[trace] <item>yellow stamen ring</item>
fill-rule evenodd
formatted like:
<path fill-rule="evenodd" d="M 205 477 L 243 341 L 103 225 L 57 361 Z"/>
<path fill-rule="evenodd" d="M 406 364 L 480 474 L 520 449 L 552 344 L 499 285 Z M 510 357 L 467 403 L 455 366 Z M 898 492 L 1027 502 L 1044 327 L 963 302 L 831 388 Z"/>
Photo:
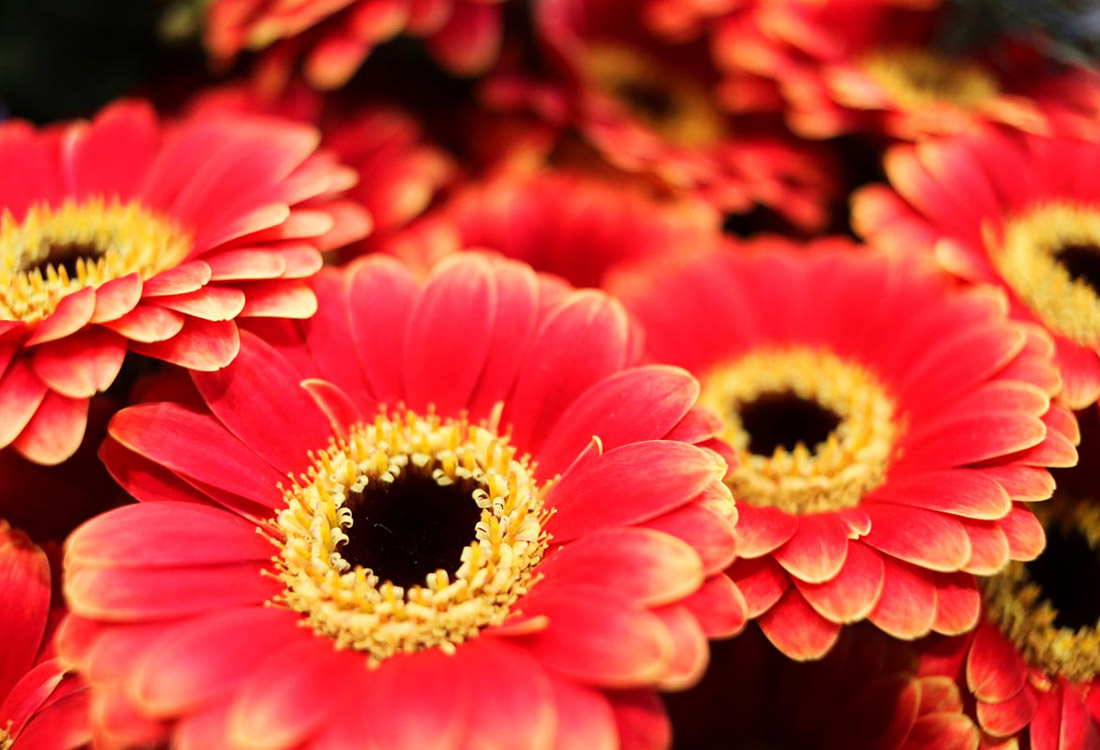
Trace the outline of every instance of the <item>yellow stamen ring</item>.
<path fill-rule="evenodd" d="M 863 58 L 861 67 L 900 107 L 918 111 L 937 104 L 950 104 L 966 109 L 973 109 L 999 95 L 999 87 L 995 78 L 981 65 L 973 61 L 950 58 L 928 50 L 912 48 L 894 48 L 876 51 Z"/>
<path fill-rule="evenodd" d="M 314 632 L 334 639 L 339 646 L 366 652 L 372 665 L 397 653 L 436 648 L 451 653 L 457 644 L 476 636 L 481 628 L 503 622 L 513 605 L 533 584 L 533 570 L 545 551 L 548 537 L 542 529 L 549 514 L 542 509 L 542 496 L 549 485 L 538 486 L 529 457 L 516 455 L 516 448 L 486 425 L 405 411 L 387 415 L 381 412 L 372 423 L 359 425 L 312 457 L 313 465 L 283 493 L 287 504 L 273 524 L 280 553 L 276 561 L 285 589 L 275 603 L 301 613 Z M 348 500 L 374 483 L 393 483 L 409 472 L 418 472 L 442 486 L 471 479 L 478 485 L 469 500 L 481 508 L 481 515 L 456 571 L 439 570 L 426 576 L 425 584 L 404 588 L 379 579 L 371 570 L 349 564 L 340 554 L 354 519 Z"/>
<path fill-rule="evenodd" d="M 897 422 L 893 400 L 867 369 L 822 350 L 796 347 L 756 351 L 715 369 L 705 380 L 700 401 L 722 415 L 726 428 L 723 436 L 737 452 L 741 463 L 727 481 L 736 500 L 756 505 L 776 507 L 790 513 L 810 513 L 852 507 L 883 481 L 901 428 Z M 778 445 L 771 455 L 758 455 L 749 450 L 751 436 L 742 423 L 740 409 L 767 395 L 792 394 L 807 402 L 815 403 L 839 417 L 839 423 L 823 442 L 811 447 L 799 441 L 791 451 Z"/>
<path fill-rule="evenodd" d="M 1048 328 L 1084 346 L 1092 346 L 1100 342 L 1100 297 L 1092 286 L 1084 279 L 1074 279 L 1059 259 L 1059 253 L 1068 248 L 1092 248 L 1100 257 L 1100 213 L 1097 209 L 1060 202 L 1043 205 L 1009 220 L 1005 225 L 1003 238 L 999 241 L 989 228 L 985 227 L 985 241 L 994 265 L 1010 287 L 1038 316 Z"/>
<path fill-rule="evenodd" d="M 172 221 L 149 211 L 136 201 L 123 203 L 115 199 L 92 198 L 82 202 L 67 200 L 55 207 L 39 204 L 32 206 L 20 222 L 6 209 L 0 217 L 0 317 L 34 322 L 50 314 L 64 297 L 85 287 L 96 287 L 110 280 L 137 272 L 144 279 L 182 262 L 191 253 L 191 237 Z"/>

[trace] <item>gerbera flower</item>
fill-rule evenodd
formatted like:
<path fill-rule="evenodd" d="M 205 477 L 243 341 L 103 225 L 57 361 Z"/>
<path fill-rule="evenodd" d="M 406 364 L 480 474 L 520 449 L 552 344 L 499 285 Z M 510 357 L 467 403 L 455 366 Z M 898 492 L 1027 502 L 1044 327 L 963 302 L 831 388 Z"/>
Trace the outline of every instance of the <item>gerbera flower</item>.
<path fill-rule="evenodd" d="M 336 89 L 347 82 L 377 45 L 402 34 L 422 38 L 432 55 L 453 74 L 474 75 L 485 71 L 496 59 L 500 51 L 503 22 L 501 0 L 472 1 L 451 0 L 429 3 L 388 2 L 384 0 L 301 0 L 292 4 L 275 0 L 211 0 L 205 12 L 204 44 L 216 64 L 228 65 L 244 50 L 266 50 L 262 63 L 261 75 L 270 91 L 283 87 L 301 58 L 304 78 L 317 89 Z"/>
<path fill-rule="evenodd" d="M 60 653 L 87 674 L 107 707 L 106 728 L 119 744 L 162 740 L 173 731 L 175 747 L 345 747 L 368 741 L 387 750 L 469 747 L 612 747 L 628 736 L 637 748 L 667 745 L 667 726 L 653 689 L 682 687 L 698 679 L 706 663 L 706 636 L 734 634 L 743 623 L 743 598 L 721 571 L 734 555 L 725 462 L 697 443 L 712 440 L 715 424 L 693 405 L 698 387 L 687 372 L 664 365 L 633 366 L 638 342 L 619 303 L 596 291 L 575 292 L 514 262 L 466 253 L 441 262 L 422 285 L 395 259 L 375 255 L 315 278 L 321 310 L 309 322 L 274 321 L 264 326 L 272 344 L 246 332 L 239 358 L 219 373 L 193 373 L 198 404 L 152 403 L 123 410 L 114 420 L 102 454 L 112 473 L 143 503 L 109 512 L 78 529 L 68 541 L 66 590 L 73 614 L 60 635 Z"/>
<path fill-rule="evenodd" d="M 4 644 L 0 664 L 0 748 L 7 750 L 26 750 L 33 748 L 68 750 L 83 746 L 93 738 L 88 722 L 88 695 L 83 681 L 68 673 L 59 660 L 53 657 L 47 644 L 47 633 L 50 629 L 51 576 L 48 556 L 21 532 L 12 529 L 6 521 L 0 519 L 0 605 L 4 614 L 0 619 L 0 643 Z"/>
<path fill-rule="evenodd" d="M 639 23 L 640 0 L 552 0 L 536 4 L 538 30 L 559 66 L 559 81 L 539 82 L 502 75 L 486 89 L 486 100 L 499 107 L 528 108 L 554 123 L 577 131 L 611 163 L 625 171 L 655 176 L 672 188 L 702 197 L 725 212 L 744 213 L 759 205 L 774 211 L 804 229 L 820 229 L 828 219 L 827 207 L 836 192 L 834 169 L 826 152 L 775 134 L 775 127 L 759 127 L 735 121 L 719 107 L 712 88 L 719 82 L 704 43 L 678 45 L 651 34 Z"/>
<path fill-rule="evenodd" d="M 933 250 L 943 266 L 970 281 L 999 286 L 1008 292 L 1013 317 L 1044 326 L 1056 344 L 1056 360 L 1064 385 L 1060 397 L 1070 408 L 1081 409 L 1100 398 L 1100 224 L 1100 184 L 1089 164 L 1100 155 L 1100 147 L 1087 142 L 1017 135 L 986 129 L 948 141 L 896 147 L 886 156 L 886 170 L 894 191 L 884 186 L 869 186 L 853 197 L 853 224 L 864 237 L 888 247 L 903 245 Z"/>
<path fill-rule="evenodd" d="M 31 461 L 55 464 L 73 453 L 83 436 L 89 398 L 112 385 L 128 349 L 193 369 L 214 370 L 235 357 L 239 342 L 234 318 L 256 316 L 309 317 L 317 307 L 312 293 L 301 279 L 318 271 L 321 261 L 318 250 L 359 238 L 368 226 L 362 209 L 332 197 L 355 182 L 355 174 L 317 150 L 318 135 L 308 127 L 258 118 L 192 118 L 170 126 L 159 125 L 150 107 L 130 101 L 108 107 L 91 122 L 79 122 L 39 131 L 18 120 L 0 124 L 0 447 L 11 445 Z"/>
<path fill-rule="evenodd" d="M 918 651 L 910 644 L 893 640 L 865 625 L 846 630 L 833 650 L 821 661 L 807 663 L 793 662 L 772 647 L 754 625 L 742 635 L 732 640 L 712 644 L 712 659 L 704 679 L 695 688 L 666 697 L 678 748 L 799 748 L 807 750 L 848 750 L 870 748 L 881 750 L 978 750 L 979 732 L 972 719 L 963 712 L 963 697 L 955 681 L 947 676 L 918 674 Z"/>
<path fill-rule="evenodd" d="M 974 576 L 999 572 L 1009 561 L 1033 559 L 1044 545 L 1041 529 L 1023 502 L 1048 498 L 1052 488 L 1047 466 L 1075 463 L 1073 415 L 1049 403 L 1059 381 L 1050 359 L 1052 346 L 1042 330 L 1008 320 L 1005 299 L 993 290 L 955 288 L 921 257 L 890 256 L 835 239 L 804 249 L 778 238 L 692 262 L 677 270 L 659 267 L 624 278 L 613 287 L 643 325 L 652 357 L 691 369 L 704 384 L 700 402 L 719 411 L 739 464 L 727 481 L 739 506 L 737 560 L 729 570 L 767 637 L 796 660 L 819 657 L 833 645 L 843 624 L 867 619 L 893 636 L 909 640 L 931 632 L 962 633 L 977 623 L 980 599 Z"/>
<path fill-rule="evenodd" d="M 614 271 L 652 258 L 680 256 L 719 244 L 721 216 L 704 202 L 659 198 L 637 184 L 610 181 L 587 175 L 551 170 L 529 176 L 508 174 L 462 185 L 446 203 L 429 215 L 430 228 L 418 227 L 416 233 L 430 238 L 425 242 L 405 241 L 404 237 L 391 244 L 391 251 L 418 264 L 430 266 L 442 254 L 465 248 L 488 248 L 532 265 L 536 270 L 558 275 L 579 287 L 599 287 Z"/>
<path fill-rule="evenodd" d="M 1095 472 L 1100 426 L 1096 410 L 1082 412 L 1081 464 L 1071 469 L 1054 472 L 1058 487 L 1054 499 L 1037 507 L 1037 514 L 1047 532 L 1048 546 L 1035 561 L 1012 564 L 1005 572 L 983 582 L 983 616 L 976 630 L 962 637 L 938 640 L 923 658 L 922 673 L 951 675 L 973 697 L 976 719 L 993 742 L 1018 738 L 1021 747 L 1037 750 L 1100 749 L 1100 504 L 1096 500 L 1097 477 Z"/>
<path fill-rule="evenodd" d="M 1041 57 L 1025 50 L 1012 50 L 1013 66 L 994 66 L 991 56 L 973 55 L 950 57 L 930 46 L 940 17 L 937 8 L 907 8 L 895 3 L 870 3 L 865 0 L 828 0 L 816 3 L 780 0 L 754 3 L 752 8 L 714 22 L 711 43 L 716 61 L 729 75 L 724 87 L 747 91 L 746 78 L 766 78 L 776 82 L 786 101 L 788 125 L 805 138 L 826 138 L 847 132 L 869 132 L 910 140 L 963 132 L 982 122 L 999 123 L 1029 132 L 1071 132 L 1095 137 L 1100 85 L 1095 75 L 1083 70 L 1051 72 Z M 735 95 L 726 99 L 735 111 L 773 108 L 770 99 Z"/>
<path fill-rule="evenodd" d="M 340 254 L 349 256 L 374 251 L 383 245 L 390 237 L 424 212 L 442 190 L 451 184 L 458 176 L 458 166 L 450 155 L 427 139 L 417 118 L 399 107 L 380 103 L 364 105 L 345 112 L 338 104 L 325 109 L 322 96 L 301 83 L 290 86 L 275 97 L 266 96 L 247 82 L 206 89 L 192 100 L 188 110 L 199 113 L 224 112 L 270 114 L 308 122 L 321 128 L 322 146 L 359 173 L 359 180 L 346 195 L 368 211 L 372 220 L 371 233 L 362 241 L 348 246 Z"/>

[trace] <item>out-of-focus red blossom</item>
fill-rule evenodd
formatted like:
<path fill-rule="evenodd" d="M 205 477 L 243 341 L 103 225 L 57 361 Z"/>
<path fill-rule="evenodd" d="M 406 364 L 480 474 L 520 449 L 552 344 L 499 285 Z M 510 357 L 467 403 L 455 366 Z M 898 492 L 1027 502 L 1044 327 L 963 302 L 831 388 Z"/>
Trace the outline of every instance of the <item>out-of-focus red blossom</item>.
<path fill-rule="evenodd" d="M 282 89 L 301 62 L 304 78 L 316 89 L 334 89 L 345 85 L 376 46 L 401 34 L 422 38 L 432 55 L 451 72 L 463 75 L 481 74 L 498 58 L 503 28 L 502 0 L 302 0 L 290 3 L 279 0 L 211 0 L 205 12 L 204 43 L 215 63 L 226 66 L 245 50 L 263 50 L 259 76 L 268 93 Z"/>
<path fill-rule="evenodd" d="M 562 130 L 576 130 L 610 162 L 625 171 L 655 176 L 670 187 L 702 197 L 724 211 L 744 214 L 757 206 L 768 207 L 803 229 L 819 229 L 828 221 L 828 205 L 837 195 L 836 169 L 828 152 L 776 133 L 776 122 L 763 125 L 737 120 L 717 107 L 711 92 L 719 79 L 704 44 L 676 45 L 647 32 L 639 23 L 640 0 L 545 0 L 534 7 L 539 35 L 555 63 L 556 79 L 538 80 L 506 74 L 497 75 L 484 89 L 485 101 L 494 107 L 529 111 Z"/>
<path fill-rule="evenodd" d="M 967 689 L 981 727 L 988 734 L 983 739 L 982 748 L 1022 748 L 1026 750 L 1097 750 L 1100 746 L 1100 680 L 1094 678 L 1085 682 L 1074 682 L 1029 664 L 1017 647 L 990 622 L 983 620 L 973 632 L 954 638 L 937 640 L 922 657 L 920 670 L 923 675 L 947 675 Z"/>
<path fill-rule="evenodd" d="M 1036 133 L 1062 132 L 1092 137 L 1100 136 L 1100 78 L 1086 69 L 1055 70 L 1041 54 L 1020 44 L 1006 43 L 994 53 L 949 57 L 929 47 L 941 15 L 936 3 L 869 2 L 865 0 L 763 0 L 749 3 L 706 23 L 714 59 L 725 75 L 720 86 L 724 104 L 735 112 L 774 111 L 783 107 L 792 130 L 807 138 L 825 138 L 851 132 L 879 134 L 909 140 L 963 132 L 980 123 L 993 122 Z"/>
<path fill-rule="evenodd" d="M 1100 162 L 1100 145 L 1069 138 L 1050 139 L 986 128 L 953 139 L 895 147 L 884 158 L 891 186 L 870 185 L 853 196 L 853 227 L 871 242 L 891 248 L 909 248 L 933 252 L 942 266 L 972 283 L 998 286 L 1009 294 L 1012 317 L 1041 325 L 1052 335 L 1063 385 L 1059 398 L 1072 409 L 1081 409 L 1100 399 L 1100 269 L 1089 261 L 1100 242 L 1100 175 L 1094 165 Z"/>
<path fill-rule="evenodd" d="M 355 182 L 355 173 L 318 148 L 319 135 L 310 127 L 264 118 L 236 116 L 199 116 L 161 125 L 147 104 L 126 101 L 107 108 L 91 122 L 74 122 L 39 130 L 17 120 L 0 124 L 0 423 L 0 447 L 10 446 L 33 462 L 55 464 L 73 454 L 84 435 L 89 399 L 113 384 L 128 349 L 192 369 L 214 370 L 230 362 L 238 348 L 237 317 L 309 317 L 316 308 L 315 297 L 303 280 L 322 265 L 318 251 L 357 239 L 369 229 L 364 209 L 338 195 Z"/>
<path fill-rule="evenodd" d="M 721 480 L 727 466 L 712 449 L 716 423 L 695 404 L 699 385 L 686 371 L 663 365 L 637 365 L 641 344 L 620 303 L 597 290 L 576 291 L 515 261 L 470 252 L 445 258 L 422 280 L 392 257 L 375 254 L 313 277 L 321 309 L 308 321 L 267 321 L 244 333 L 239 358 L 218 373 L 191 373 L 201 401 L 148 403 L 123 410 L 113 419 L 102 454 L 111 472 L 140 502 L 89 521 L 69 538 L 66 550 L 66 592 L 73 612 L 59 635 L 59 652 L 93 681 L 106 748 L 168 740 L 181 750 L 216 747 L 321 748 L 358 746 L 365 738 L 387 750 L 530 747 L 653 749 L 668 746 L 668 725 L 655 690 L 684 688 L 698 679 L 707 663 L 707 638 L 733 635 L 744 625 L 744 600 L 722 571 L 734 557 L 733 506 Z M 478 539 L 462 553 L 463 566 L 443 586 L 413 587 L 423 595 L 456 596 L 513 575 L 534 544 L 548 545 L 527 573 L 538 578 L 492 617 L 453 641 L 443 617 L 471 617 L 490 602 L 477 598 L 406 604 L 403 620 L 372 620 L 388 600 L 325 598 L 338 585 L 370 587 L 365 576 L 313 578 L 311 572 L 358 552 L 311 546 L 302 514 L 334 512 L 342 520 L 317 540 L 392 530 L 346 514 L 364 512 L 359 504 L 328 507 L 334 497 L 374 490 L 368 509 L 394 485 L 433 477 L 486 477 Z M 436 444 L 436 431 L 465 418 L 478 423 Z M 464 579 L 462 569 L 493 563 L 494 575 Z M 551 513 L 530 506 L 530 477 Z M 410 448 L 393 436 L 415 428 Z M 347 486 L 353 469 L 368 481 Z"/>
<path fill-rule="evenodd" d="M 797 748 L 801 750 L 977 750 L 980 734 L 973 721 L 963 712 L 964 704 L 959 688 L 949 677 L 917 674 L 918 653 L 912 645 L 893 640 L 863 625 L 844 632 L 834 649 L 821 662 L 795 663 L 773 648 L 754 625 L 734 640 L 712 644 L 712 658 L 707 674 L 696 688 L 664 698 L 671 716 L 676 747 L 685 750 L 709 748 Z"/>
<path fill-rule="evenodd" d="M 420 124 L 415 117 L 398 107 L 384 104 L 364 105 L 345 112 L 338 104 L 325 108 L 322 96 L 300 82 L 287 88 L 282 94 L 271 98 L 247 82 L 218 87 L 201 92 L 189 105 L 189 110 L 200 113 L 227 112 L 271 114 L 309 122 L 321 128 L 323 147 L 335 153 L 341 161 L 357 170 L 360 179 L 346 194 L 368 211 L 372 219 L 372 230 L 367 237 L 344 248 L 339 255 L 348 257 L 377 250 L 395 233 L 423 212 L 442 190 L 457 179 L 459 168 L 454 159 L 441 148 L 427 141 Z"/>
<path fill-rule="evenodd" d="M 429 267 L 445 254 L 468 248 L 493 250 L 531 265 L 538 271 L 555 274 L 580 287 L 600 287 L 617 271 L 657 257 L 681 257 L 713 248 L 720 240 L 720 215 L 708 204 L 688 199 L 660 199 L 640 185 L 562 171 L 546 170 L 532 176 L 506 174 L 458 187 L 449 200 L 406 236 L 400 236 L 386 249 L 418 266 Z"/>
<path fill-rule="evenodd" d="M 1039 327 L 1009 320 L 1005 296 L 995 289 L 959 289 L 924 256 L 881 253 L 834 239 L 804 248 L 775 237 L 678 266 L 666 263 L 625 275 L 612 288 L 644 327 L 654 360 L 685 366 L 703 381 L 701 402 L 720 412 L 740 467 L 727 478 L 738 504 L 738 559 L 729 570 L 766 635 L 786 654 L 797 659 L 819 658 L 834 644 L 844 624 L 867 619 L 896 638 L 913 639 L 931 632 L 958 634 L 976 626 L 981 601 L 974 576 L 995 574 L 1011 560 L 1032 560 L 1044 546 L 1043 530 L 1025 503 L 1049 498 L 1054 484 L 1046 467 L 1073 465 L 1078 434 L 1073 414 L 1049 400 L 1060 386 L 1049 339 Z"/>
<path fill-rule="evenodd" d="M 54 655 L 49 636 L 51 632 L 51 584 L 50 563 L 44 551 L 32 543 L 24 533 L 14 529 L 4 520 L 0 518 L 0 747 L 16 750 L 71 750 L 85 745 L 93 739 L 88 718 L 89 697 L 83 680 L 69 673 Z"/>

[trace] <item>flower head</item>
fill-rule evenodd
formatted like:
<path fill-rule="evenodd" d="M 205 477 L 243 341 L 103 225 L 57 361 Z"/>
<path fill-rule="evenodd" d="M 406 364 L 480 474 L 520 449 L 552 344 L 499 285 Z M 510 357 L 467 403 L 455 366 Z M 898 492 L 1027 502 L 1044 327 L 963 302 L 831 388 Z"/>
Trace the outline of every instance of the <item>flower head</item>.
<path fill-rule="evenodd" d="M 1088 71 L 1055 72 L 1033 62 L 1037 54 L 1009 48 L 1002 55 L 950 55 L 934 48 L 934 35 L 943 13 L 934 3 L 870 2 L 863 0 L 780 0 L 776 2 L 757 2 L 712 22 L 709 28 L 714 56 L 729 78 L 723 84 L 733 92 L 729 104 L 737 111 L 773 110 L 775 98 L 756 94 L 768 80 L 783 96 L 788 124 L 803 137 L 826 138 L 849 132 L 866 132 L 908 140 L 963 132 L 980 123 L 997 123 L 1034 133 L 1067 132 L 1096 137 L 1096 111 L 1100 101 L 1100 81 Z"/>
<path fill-rule="evenodd" d="M 733 557 L 732 504 L 721 479 L 727 464 L 708 448 L 716 425 L 694 406 L 698 385 L 684 370 L 658 365 L 636 366 L 638 343 L 621 305 L 596 291 L 576 292 L 515 262 L 463 253 L 444 260 L 421 282 L 393 258 L 373 256 L 314 278 L 321 309 L 309 322 L 270 321 L 243 335 L 241 355 L 220 373 L 192 373 L 197 395 L 185 405 L 161 401 L 132 407 L 116 415 L 102 453 L 111 471 L 142 503 L 109 512 L 78 529 L 67 543 L 67 592 L 73 613 L 60 638 L 60 653 L 91 677 L 95 694 L 120 707 L 105 729 L 121 741 L 173 738 L 179 747 L 320 747 L 367 738 L 386 749 L 437 747 L 598 747 L 630 732 L 661 746 L 668 732 L 653 689 L 683 687 L 698 679 L 707 661 L 706 636 L 731 635 L 743 625 L 743 598 L 721 571 Z M 132 657 L 97 679 L 108 642 L 119 643 Z"/>
<path fill-rule="evenodd" d="M 1049 401 L 1060 382 L 1050 360 L 1052 345 L 1039 328 L 1009 321 L 1003 296 L 985 289 L 959 290 L 922 259 L 858 249 L 839 239 L 803 249 L 778 238 L 670 268 L 661 266 L 625 278 L 614 288 L 645 328 L 652 357 L 689 368 L 703 383 L 700 402 L 718 411 L 738 463 L 727 480 L 738 503 L 738 559 L 729 570 L 766 635 L 787 655 L 800 659 L 819 657 L 833 645 L 843 624 L 867 619 L 891 635 L 909 640 L 931 632 L 962 633 L 978 622 L 979 594 L 974 576 L 998 572 L 1011 560 L 1033 559 L 1043 546 L 1042 531 L 1024 502 L 1048 498 L 1053 485 L 1045 466 L 1074 464 L 1076 428 L 1072 415 Z"/>
<path fill-rule="evenodd" d="M 195 369 L 212 370 L 226 365 L 239 346 L 236 317 L 307 317 L 316 309 L 315 298 L 302 279 L 318 271 L 321 250 L 360 237 L 368 226 L 363 210 L 332 198 L 355 181 L 354 174 L 317 149 L 317 134 L 310 128 L 267 119 L 236 117 L 198 117 L 161 125 L 146 104 L 127 102 L 108 107 L 91 122 L 78 122 L 38 131 L 19 121 L 0 124 L 0 447 L 11 445 L 32 461 L 54 464 L 73 454 L 83 435 L 89 398 L 111 386 L 129 350 Z"/>
<path fill-rule="evenodd" d="M 828 219 L 828 207 L 836 191 L 835 170 L 826 152 L 776 133 L 776 129 L 736 121 L 722 106 L 714 88 L 719 80 L 704 43 L 676 44 L 649 32 L 639 20 L 640 0 L 551 0 L 535 6 L 541 40 L 559 63 L 556 79 L 544 83 L 504 75 L 489 84 L 486 97 L 497 106 L 532 110 L 561 128 L 574 129 L 616 168 L 654 178 L 675 190 L 703 198 L 725 212 L 746 213 L 761 205 L 803 229 L 820 229 Z"/>
<path fill-rule="evenodd" d="M 997 286 L 1008 292 L 1013 317 L 1043 326 L 1056 343 L 1056 363 L 1063 379 L 1061 401 L 1078 410 L 1100 399 L 1100 199 L 1100 186 L 1086 165 L 1100 153 L 1097 145 L 1073 139 L 1017 135 L 987 129 L 947 141 L 894 148 L 885 160 L 892 189 L 870 185 L 853 198 L 853 222 L 859 232 L 877 244 L 893 247 L 903 245 L 930 250 L 945 268 L 972 282 Z"/>

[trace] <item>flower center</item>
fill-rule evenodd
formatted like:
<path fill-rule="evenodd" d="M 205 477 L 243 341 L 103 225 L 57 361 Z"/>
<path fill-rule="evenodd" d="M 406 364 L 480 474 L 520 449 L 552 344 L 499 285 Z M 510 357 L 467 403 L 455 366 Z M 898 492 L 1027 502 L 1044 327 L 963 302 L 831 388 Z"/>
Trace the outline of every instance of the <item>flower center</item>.
<path fill-rule="evenodd" d="M 862 60 L 862 68 L 901 107 L 916 109 L 935 104 L 950 104 L 966 109 L 972 109 L 997 96 L 1000 89 L 994 76 L 981 65 L 973 61 L 948 57 L 928 50 L 913 48 L 896 48 L 873 52 Z"/>
<path fill-rule="evenodd" d="M 704 146 L 719 140 L 725 131 L 724 117 L 712 104 L 706 88 L 690 78 L 671 71 L 665 66 L 636 49 L 614 45 L 595 44 L 586 52 L 584 74 L 592 86 L 611 98 L 627 112 L 672 144 L 685 147 Z"/>
<path fill-rule="evenodd" d="M 79 203 L 68 199 L 55 208 L 40 203 L 32 206 L 19 222 L 6 210 L 0 217 L 0 317 L 34 322 L 52 313 L 62 298 L 85 287 L 96 287 L 110 280 L 136 272 L 147 278 L 184 260 L 191 251 L 191 238 L 173 222 L 149 211 L 136 201 L 122 203 L 115 199 L 92 198 Z"/>
<path fill-rule="evenodd" d="M 756 505 L 774 506 L 791 513 L 821 512 L 857 505 L 865 494 L 882 483 L 900 430 L 893 401 L 867 369 L 825 351 L 799 347 L 752 352 L 712 371 L 705 380 L 700 401 L 723 415 L 726 426 L 724 437 L 739 454 L 740 464 L 728 480 L 735 498 Z"/>
<path fill-rule="evenodd" d="M 1047 547 L 1037 560 L 1024 564 L 1015 562 L 1002 574 L 984 582 L 985 597 L 989 618 L 1021 651 L 1029 663 L 1052 675 L 1063 675 L 1072 681 L 1088 680 L 1100 675 L 1100 505 L 1090 501 L 1075 501 L 1059 496 L 1037 509 L 1048 537 Z"/>
<path fill-rule="evenodd" d="M 1095 345 L 1100 338 L 1100 210 L 1066 203 L 1049 203 L 1011 219 L 1005 225 L 1003 237 L 999 243 L 989 229 L 985 230 L 985 240 L 993 262 L 1005 281 L 1051 330 L 1085 346 Z"/>
<path fill-rule="evenodd" d="M 528 456 L 516 457 L 516 449 L 487 426 L 406 411 L 378 415 L 373 423 L 356 426 L 348 437 L 337 439 L 313 457 L 313 464 L 284 494 L 288 506 L 271 526 L 279 539 L 278 573 L 285 586 L 276 602 L 303 614 L 313 631 L 368 654 L 373 665 L 394 654 L 436 647 L 448 652 L 484 627 L 503 622 L 513 604 L 532 584 L 532 571 L 546 549 L 547 538 L 542 529 L 547 516 Z"/>

